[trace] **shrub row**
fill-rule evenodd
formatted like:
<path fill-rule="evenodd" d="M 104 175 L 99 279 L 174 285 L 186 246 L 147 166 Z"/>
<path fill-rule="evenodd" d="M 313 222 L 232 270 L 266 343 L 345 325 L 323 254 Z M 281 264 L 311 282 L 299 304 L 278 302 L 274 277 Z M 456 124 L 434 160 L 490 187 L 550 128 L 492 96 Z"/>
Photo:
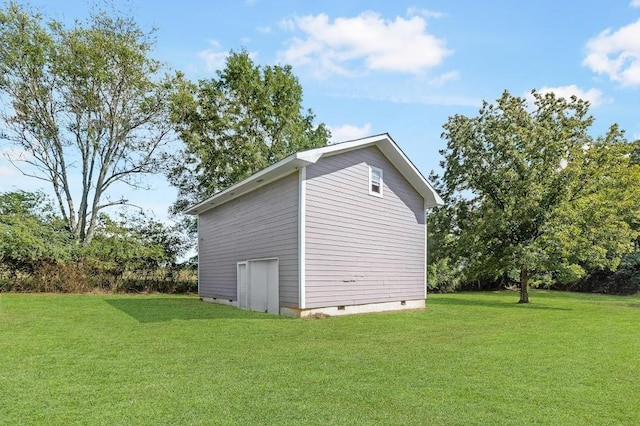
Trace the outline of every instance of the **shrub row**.
<path fill-rule="evenodd" d="M 84 263 L 80 262 L 75 264 L 59 264 L 43 263 L 30 273 L 10 271 L 5 268 L 0 268 L 0 292 L 52 292 L 77 293 L 97 291 L 102 292 L 132 292 L 193 293 L 197 292 L 197 270 L 192 264 L 183 264 L 143 271 L 128 271 L 120 275 L 111 274 L 106 271 L 97 271 Z"/>
<path fill-rule="evenodd" d="M 581 292 L 610 294 L 617 295 L 630 295 L 640 293 L 640 249 L 625 257 L 616 271 L 602 270 L 598 269 L 590 271 L 579 280 L 564 284 L 559 284 L 555 282 L 548 276 L 538 282 L 534 281 L 532 285 L 551 289 Z M 470 281 L 465 281 L 445 262 L 439 261 L 433 265 L 429 265 L 429 291 L 436 292 L 471 291 L 488 291 L 504 289 L 514 289 L 518 284 L 514 277 L 504 276 L 498 279 L 490 279 Z"/>

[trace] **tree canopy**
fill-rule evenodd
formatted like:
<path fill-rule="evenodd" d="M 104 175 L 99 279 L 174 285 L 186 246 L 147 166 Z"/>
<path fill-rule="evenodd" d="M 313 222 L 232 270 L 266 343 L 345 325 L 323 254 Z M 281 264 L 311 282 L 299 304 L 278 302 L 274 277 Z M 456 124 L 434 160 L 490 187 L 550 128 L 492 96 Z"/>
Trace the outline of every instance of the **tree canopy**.
<path fill-rule="evenodd" d="M 431 223 L 438 241 L 442 242 L 441 259 L 455 259 L 458 271 L 467 280 L 496 279 L 502 276 L 515 276 L 521 287 L 520 302 L 527 304 L 529 279 L 564 281 L 578 278 L 589 268 L 616 269 L 623 255 L 633 250 L 633 241 L 637 238 L 640 219 L 640 166 L 632 161 L 634 146 L 626 141 L 622 131 L 614 124 L 604 136 L 593 137 L 589 132 L 594 120 L 588 113 L 589 103 L 573 97 L 569 100 L 533 91 L 534 102 L 530 110 L 525 100 L 505 92 L 494 104 L 484 102 L 476 118 L 457 115 L 449 118 L 442 135 L 448 146 L 442 151 L 444 174 L 436 183 L 447 205 L 435 213 Z"/>
<path fill-rule="evenodd" d="M 202 80 L 195 84 L 184 80 L 179 94 L 175 97 L 172 117 L 175 127 L 185 144 L 185 149 L 169 174 L 169 181 L 178 188 L 179 194 L 174 209 L 178 211 L 235 183 L 297 151 L 326 145 L 330 133 L 323 124 L 315 125 L 312 110 L 302 110 L 302 89 L 290 66 L 260 66 L 255 64 L 247 51 L 231 52 L 227 58 L 225 69 L 217 71 L 217 76 L 209 80 Z"/>
<path fill-rule="evenodd" d="M 127 203 L 126 199 L 114 198 L 108 192 L 119 183 L 145 188 L 142 176 L 160 171 L 164 146 L 171 131 L 168 104 L 172 87 L 171 80 L 161 75 L 162 65 L 149 56 L 154 42 L 152 32 L 145 33 L 132 18 L 99 12 L 91 16 L 87 22 L 77 22 L 70 28 L 55 20 L 45 22 L 41 15 L 12 2 L 0 10 L 0 98 L 4 103 L 2 113 L 2 136 L 24 152 L 23 158 L 13 163 L 25 174 L 49 183 L 55 195 L 57 208 L 76 240 L 88 244 L 94 236 L 100 212 L 106 207 Z"/>

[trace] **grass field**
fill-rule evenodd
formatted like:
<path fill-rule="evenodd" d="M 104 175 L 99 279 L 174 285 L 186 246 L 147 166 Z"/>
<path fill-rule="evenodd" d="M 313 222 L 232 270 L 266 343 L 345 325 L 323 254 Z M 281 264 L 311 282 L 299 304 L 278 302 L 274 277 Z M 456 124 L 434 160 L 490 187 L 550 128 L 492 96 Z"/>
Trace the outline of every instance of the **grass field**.
<path fill-rule="evenodd" d="M 378 314 L 310 320 L 290 319 L 203 303 L 194 297 L 150 295 L 44 295 L 0 294 L 0 424 L 152 424 L 483 424 L 640 424 L 640 298 L 532 291 L 530 305 L 518 305 L 516 292 L 429 295 L 426 311 Z"/>

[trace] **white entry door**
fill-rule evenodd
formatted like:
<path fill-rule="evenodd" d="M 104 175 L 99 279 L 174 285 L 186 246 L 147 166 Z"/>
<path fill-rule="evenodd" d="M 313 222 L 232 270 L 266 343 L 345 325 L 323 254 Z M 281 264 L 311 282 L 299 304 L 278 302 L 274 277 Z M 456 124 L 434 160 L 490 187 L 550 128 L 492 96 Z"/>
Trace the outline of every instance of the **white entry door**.
<path fill-rule="evenodd" d="M 279 268 L 278 259 L 261 259 L 259 260 L 250 260 L 238 263 L 238 307 L 258 311 L 279 314 Z"/>

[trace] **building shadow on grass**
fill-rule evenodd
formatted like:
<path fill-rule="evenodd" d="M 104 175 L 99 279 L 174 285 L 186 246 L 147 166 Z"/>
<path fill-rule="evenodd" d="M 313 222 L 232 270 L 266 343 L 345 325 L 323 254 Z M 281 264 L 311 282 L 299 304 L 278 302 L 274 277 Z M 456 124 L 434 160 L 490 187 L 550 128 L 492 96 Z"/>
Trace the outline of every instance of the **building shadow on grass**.
<path fill-rule="evenodd" d="M 197 298 L 175 297 L 150 297 L 141 295 L 110 299 L 105 300 L 106 303 L 142 323 L 164 322 L 174 320 L 200 320 L 205 319 L 209 320 L 224 319 L 277 319 L 282 318 L 275 315 L 238 309 L 234 307 L 214 304 L 201 301 Z"/>
<path fill-rule="evenodd" d="M 566 308 L 537 305 L 535 301 L 527 304 L 519 304 L 515 301 L 471 299 L 463 299 L 455 297 L 436 297 L 438 298 L 427 299 L 427 306 L 432 305 L 448 305 L 471 306 L 480 306 L 496 308 L 525 309 L 543 310 L 564 311 L 570 311 L 573 309 Z"/>

